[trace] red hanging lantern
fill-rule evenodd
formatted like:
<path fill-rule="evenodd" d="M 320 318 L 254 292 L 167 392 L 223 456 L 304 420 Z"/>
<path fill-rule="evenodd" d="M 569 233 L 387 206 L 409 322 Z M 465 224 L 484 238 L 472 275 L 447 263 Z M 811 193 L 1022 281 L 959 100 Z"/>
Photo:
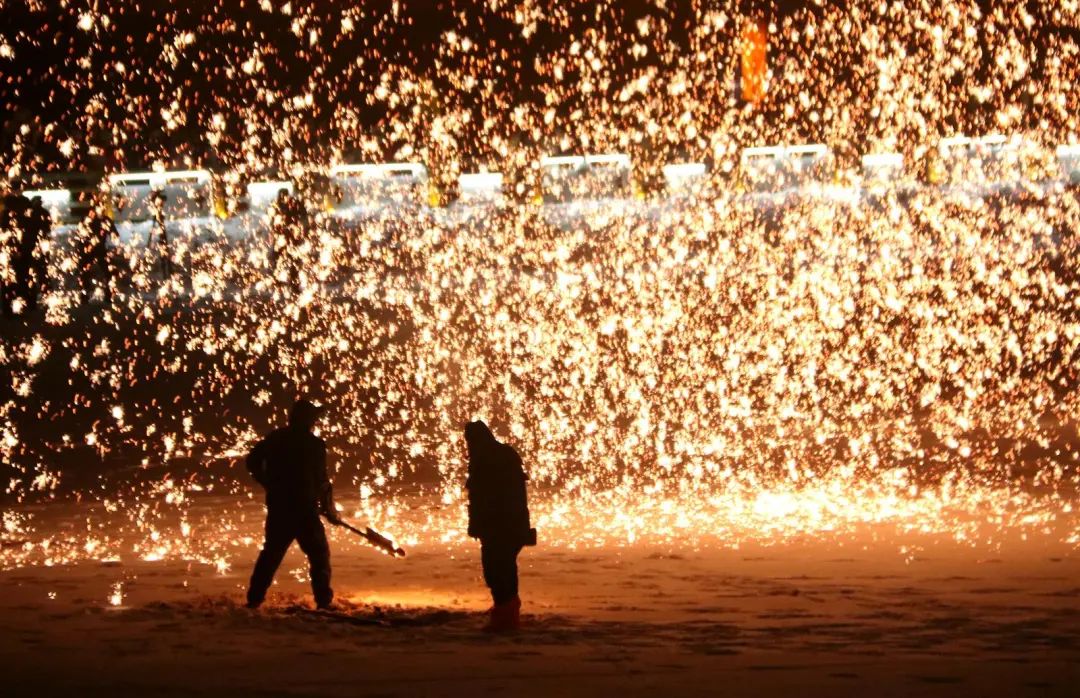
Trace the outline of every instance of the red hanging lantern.
<path fill-rule="evenodd" d="M 747 23 L 742 33 L 741 41 L 740 92 L 742 99 L 751 103 L 757 103 L 764 97 L 767 87 L 767 34 L 763 23 L 751 21 Z"/>

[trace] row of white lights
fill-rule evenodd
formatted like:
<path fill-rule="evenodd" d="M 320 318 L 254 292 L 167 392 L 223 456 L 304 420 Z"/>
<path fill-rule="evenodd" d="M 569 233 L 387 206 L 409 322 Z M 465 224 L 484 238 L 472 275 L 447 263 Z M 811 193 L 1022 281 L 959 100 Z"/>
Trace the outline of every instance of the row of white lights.
<path fill-rule="evenodd" d="M 181 170 L 177 171 L 155 171 L 113 174 L 107 178 L 112 188 L 137 186 L 162 187 L 169 184 L 189 183 L 198 185 L 210 183 L 212 175 L 208 170 Z M 385 178 L 400 176 L 421 179 L 427 177 L 427 167 L 417 163 L 389 163 L 385 164 L 339 164 L 330 168 L 329 175 L 336 178 L 364 177 Z M 630 167 L 630 158 L 625 153 L 562 156 L 546 156 L 540 159 L 540 167 L 547 169 L 577 169 L 592 166 Z M 749 147 L 743 149 L 741 159 L 743 163 L 757 159 L 814 158 L 825 157 L 830 150 L 823 143 L 805 145 Z M 943 154 L 960 149 L 1016 149 L 1018 141 L 999 134 L 977 138 L 961 136 L 942 139 L 938 148 Z M 497 192 L 502 186 L 503 174 L 495 172 L 478 172 L 459 175 L 459 186 L 463 192 Z M 702 177 L 708 173 L 704 162 L 669 163 L 661 168 L 664 178 L 671 182 L 680 182 Z M 902 168 L 904 159 L 901 153 L 890 152 L 862 155 L 863 166 L 869 168 Z M 248 185 L 249 195 L 262 198 L 273 196 L 279 191 L 293 191 L 293 185 L 288 180 L 253 182 Z M 42 189 L 24 192 L 29 197 L 40 197 L 44 205 L 59 206 L 70 202 L 71 189 Z M 1064 160 L 1080 157 L 1080 144 L 1069 144 L 1056 147 L 1057 158 Z"/>

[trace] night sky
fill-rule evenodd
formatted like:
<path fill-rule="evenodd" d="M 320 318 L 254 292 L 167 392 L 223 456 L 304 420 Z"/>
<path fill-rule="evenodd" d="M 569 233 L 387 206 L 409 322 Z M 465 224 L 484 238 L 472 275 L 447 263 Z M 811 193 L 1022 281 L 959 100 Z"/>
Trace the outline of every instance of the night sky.
<path fill-rule="evenodd" d="M 1025 3 L 1035 22 L 1010 29 L 1032 48 L 1030 69 L 1023 78 L 1004 82 L 995 74 L 990 12 L 975 22 L 978 58 L 926 86 L 937 103 L 916 103 L 915 111 L 935 112 L 924 132 L 875 117 L 863 95 L 874 86 L 874 66 L 862 44 L 842 29 L 847 16 L 837 4 L 798 3 L 566 2 L 544 12 L 542 4 L 496 2 L 298 3 L 193 0 L 186 2 L 101 3 L 9 2 L 0 7 L 2 136 L 0 162 L 19 165 L 15 179 L 50 169 L 143 167 L 155 161 L 235 167 L 255 155 L 260 168 L 280 163 L 286 148 L 295 159 L 408 159 L 417 153 L 437 168 L 445 160 L 462 171 L 505 164 L 507 150 L 539 153 L 596 149 L 630 150 L 636 160 L 657 161 L 670 157 L 712 158 L 716 132 L 746 144 L 773 140 L 842 142 L 897 137 L 908 148 L 934 134 L 989 130 L 1003 102 L 1025 105 L 1017 127 L 1063 133 L 1065 124 L 1026 88 L 1044 78 L 1048 46 L 1076 46 L 1078 32 L 1042 2 Z M 735 99 L 739 28 L 752 17 L 774 23 L 768 55 L 774 81 L 766 100 L 748 112 Z M 910 19 L 906 10 L 892 17 L 912 71 L 944 56 L 932 56 L 925 35 L 899 32 Z M 967 80 L 985 83 L 994 95 L 982 102 L 949 87 Z M 797 94 L 809 90 L 816 105 L 835 108 L 815 121 Z M 671 127 L 682 118 L 696 124 L 694 139 Z M 650 76 L 648 89 L 623 92 L 642 75 Z M 674 100 L 661 92 L 676 81 L 686 85 Z"/>

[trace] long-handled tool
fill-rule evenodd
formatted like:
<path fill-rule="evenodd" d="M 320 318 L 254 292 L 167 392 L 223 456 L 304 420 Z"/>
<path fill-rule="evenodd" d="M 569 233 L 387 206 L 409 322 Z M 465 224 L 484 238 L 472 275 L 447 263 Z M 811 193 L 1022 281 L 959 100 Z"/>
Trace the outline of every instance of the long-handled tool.
<path fill-rule="evenodd" d="M 331 518 L 327 517 L 332 524 L 345 528 L 355 533 L 367 541 L 369 544 L 385 553 L 395 557 L 405 557 L 406 553 L 404 549 L 396 545 L 393 541 L 369 527 L 364 530 L 362 530 L 349 524 L 340 518 Z"/>

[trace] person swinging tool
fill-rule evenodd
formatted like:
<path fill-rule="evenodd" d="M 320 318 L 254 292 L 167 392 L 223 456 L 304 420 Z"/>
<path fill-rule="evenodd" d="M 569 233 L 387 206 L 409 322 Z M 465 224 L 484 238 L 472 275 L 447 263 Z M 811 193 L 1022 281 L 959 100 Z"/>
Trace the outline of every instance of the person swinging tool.
<path fill-rule="evenodd" d="M 292 406 L 287 426 L 275 430 L 254 446 L 246 461 L 247 468 L 266 492 L 267 514 L 264 543 L 253 570 L 247 594 L 247 607 L 255 609 L 262 604 L 276 571 L 293 541 L 297 541 L 309 560 L 311 584 L 318 609 L 330 608 L 333 598 L 329 546 L 320 515 L 335 523 L 340 521 L 333 503 L 332 487 L 328 477 L 326 443 L 312 432 L 322 411 L 311 402 L 301 399 Z"/>

